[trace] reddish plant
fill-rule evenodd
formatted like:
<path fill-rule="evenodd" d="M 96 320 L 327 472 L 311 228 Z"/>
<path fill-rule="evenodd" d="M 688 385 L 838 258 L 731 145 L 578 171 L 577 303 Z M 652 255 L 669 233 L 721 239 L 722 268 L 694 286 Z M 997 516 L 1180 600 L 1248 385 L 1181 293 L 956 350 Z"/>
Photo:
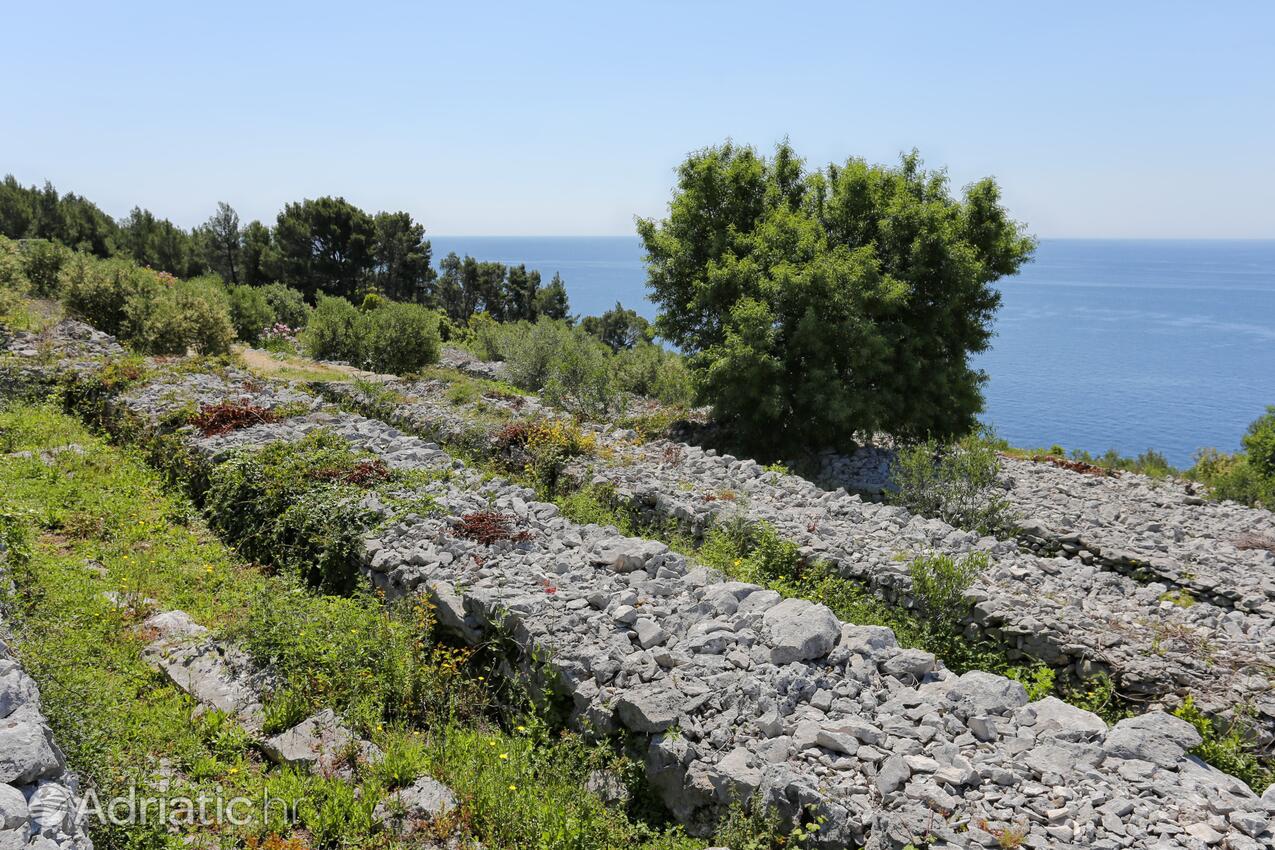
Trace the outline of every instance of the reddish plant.
<path fill-rule="evenodd" d="M 1120 472 L 1108 468 L 1081 461 L 1071 460 L 1055 455 L 1035 455 L 1031 459 L 1037 462 L 1043 462 L 1078 473 L 1107 477 L 1118 477 Z"/>
<path fill-rule="evenodd" d="M 225 401 L 220 403 L 202 406 L 198 412 L 188 420 L 204 437 L 217 436 L 254 425 L 279 421 L 277 415 L 269 409 L 254 405 L 247 401 Z"/>
<path fill-rule="evenodd" d="M 1255 533 L 1245 533 L 1236 539 L 1235 544 L 1236 548 L 1243 550 L 1264 550 L 1275 553 L 1275 538 Z"/>
<path fill-rule="evenodd" d="M 318 480 L 351 485 L 366 488 L 389 479 L 392 473 L 388 466 L 381 459 L 360 460 L 352 467 L 347 468 L 335 467 L 327 467 L 319 469 L 312 473 L 312 477 Z"/>
<path fill-rule="evenodd" d="M 457 536 L 476 541 L 484 545 L 490 545 L 500 540 L 524 541 L 530 539 L 531 535 L 527 530 L 514 531 L 515 517 L 492 511 L 482 511 L 465 515 L 453 527 L 453 531 Z"/>

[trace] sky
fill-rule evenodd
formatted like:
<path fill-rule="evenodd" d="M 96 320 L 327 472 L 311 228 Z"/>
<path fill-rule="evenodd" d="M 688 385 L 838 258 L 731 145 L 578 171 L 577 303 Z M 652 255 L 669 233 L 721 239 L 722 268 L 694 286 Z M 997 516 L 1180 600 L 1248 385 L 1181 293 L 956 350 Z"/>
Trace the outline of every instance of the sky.
<path fill-rule="evenodd" d="M 729 139 L 766 150 L 786 136 L 813 167 L 855 156 L 888 163 L 915 146 L 930 167 L 947 167 L 954 188 L 992 174 L 1012 214 L 1040 237 L 1275 238 L 1275 48 L 1275 3 L 1079 2 L 719 2 L 323 3 L 0 2 L 4 36 L 0 73 L 8 83 L 0 119 L 0 172 L 84 195 L 118 218 L 137 204 L 186 227 L 201 223 L 223 199 L 248 219 L 272 220 L 285 201 L 337 194 L 369 210 L 408 210 L 434 234 L 549 235 L 632 235 L 634 217 L 664 213 L 680 162 L 691 151 Z"/>

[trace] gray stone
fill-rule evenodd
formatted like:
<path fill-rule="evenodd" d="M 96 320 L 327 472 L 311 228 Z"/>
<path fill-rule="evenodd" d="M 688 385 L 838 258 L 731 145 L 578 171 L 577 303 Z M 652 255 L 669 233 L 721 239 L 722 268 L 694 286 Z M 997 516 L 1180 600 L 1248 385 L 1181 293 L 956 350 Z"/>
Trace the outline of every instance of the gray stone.
<path fill-rule="evenodd" d="M 877 775 L 875 781 L 876 787 L 883 796 L 889 796 L 899 789 L 911 776 L 911 771 L 907 763 L 902 756 L 894 755 L 887 758 Z"/>
<path fill-rule="evenodd" d="M 795 598 L 788 598 L 766 611 L 762 619 L 771 649 L 771 662 L 775 664 L 786 664 L 814 659 L 827 655 L 832 649 L 839 635 L 840 625 L 836 618 L 826 606 Z"/>
<path fill-rule="evenodd" d="M 1163 712 L 1153 712 L 1148 714 L 1122 720 L 1109 731 L 1103 744 L 1104 751 L 1111 757 L 1123 759 L 1137 759 L 1151 762 L 1165 768 L 1174 768 L 1181 759 L 1185 750 L 1198 745 L 1202 740 L 1195 728 L 1185 720 Z"/>
<path fill-rule="evenodd" d="M 1022 685 L 1012 680 L 986 672 L 976 670 L 967 672 L 956 679 L 941 683 L 948 700 L 952 702 L 968 717 L 993 714 L 997 716 L 1027 703 L 1026 692 Z"/>
<path fill-rule="evenodd" d="M 29 817 L 28 805 L 25 796 L 16 788 L 6 783 L 0 783 L 0 831 L 17 829 L 26 825 Z"/>
<path fill-rule="evenodd" d="M 1046 734 L 1065 740 L 1088 740 L 1107 733 L 1107 725 L 1098 715 L 1071 705 L 1052 696 L 1048 696 L 1024 707 L 1020 712 L 1020 717 L 1027 718 L 1034 717 L 1035 721 L 1033 728 L 1038 737 Z"/>
<path fill-rule="evenodd" d="M 917 679 L 934 670 L 936 665 L 936 660 L 933 654 L 914 648 L 908 648 L 896 653 L 883 662 L 881 666 L 884 672 L 897 678 L 907 676 Z"/>
<path fill-rule="evenodd" d="M 41 725 L 33 720 L 19 718 L 15 716 L 0 722 L 0 783 L 19 785 L 30 784 L 40 779 L 56 777 L 62 770 L 63 765 L 57 753 L 53 750 Z"/>
<path fill-rule="evenodd" d="M 410 785 L 395 792 L 378 803 L 374 811 L 374 818 L 398 836 L 407 836 L 425 828 L 432 822 L 444 817 L 456 810 L 458 802 L 450 788 L 428 776 L 421 776 Z"/>
<path fill-rule="evenodd" d="M 668 638 L 668 633 L 651 619 L 638 619 L 634 624 L 634 628 L 637 634 L 639 645 L 644 649 L 649 649 L 664 642 Z"/>
<path fill-rule="evenodd" d="M 646 733 L 655 733 L 662 732 L 675 724 L 679 720 L 682 697 L 677 692 L 662 686 L 644 686 L 627 691 L 617 702 L 616 709 L 620 719 L 630 730 Z"/>
<path fill-rule="evenodd" d="M 324 709 L 292 728 L 270 738 L 261 744 L 266 755 L 277 764 L 329 771 L 347 764 L 351 756 L 366 761 L 373 761 L 380 753 L 369 743 L 358 740 L 339 720 L 331 709 Z"/>

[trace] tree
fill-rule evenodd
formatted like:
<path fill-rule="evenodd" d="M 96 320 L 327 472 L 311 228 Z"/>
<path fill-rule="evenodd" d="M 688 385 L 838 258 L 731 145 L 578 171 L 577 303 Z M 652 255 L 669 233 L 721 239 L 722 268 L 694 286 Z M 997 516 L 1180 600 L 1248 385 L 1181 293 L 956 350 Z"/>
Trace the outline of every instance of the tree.
<path fill-rule="evenodd" d="M 24 187 L 11 174 L 6 176 L 0 186 L 0 235 L 13 239 L 27 238 L 32 229 L 35 219 L 34 193 Z"/>
<path fill-rule="evenodd" d="M 569 307 L 567 294 L 565 286 L 559 274 L 556 271 L 548 286 L 540 288 L 536 296 L 537 305 L 536 310 L 537 316 L 551 319 L 566 320 L 568 316 Z"/>
<path fill-rule="evenodd" d="M 242 235 L 239 224 L 239 218 L 234 209 L 224 202 L 218 202 L 216 211 L 202 227 L 204 258 L 207 266 L 220 275 L 227 283 L 236 284 L 240 282 Z"/>
<path fill-rule="evenodd" d="M 424 237 L 424 227 L 414 222 L 407 212 L 383 213 L 377 213 L 374 219 L 376 241 L 373 253 L 375 278 L 378 286 L 387 296 L 399 300 L 420 301 L 426 297 L 428 285 L 434 274 L 431 264 L 431 245 Z"/>
<path fill-rule="evenodd" d="M 463 262 L 455 252 L 450 252 L 440 263 L 440 274 L 433 283 L 428 305 L 445 312 L 449 319 L 456 323 L 464 323 L 470 314 L 467 307 L 462 279 Z"/>
<path fill-rule="evenodd" d="M 515 267 L 509 267 L 505 286 L 507 299 L 505 310 L 507 320 L 523 320 L 534 321 L 537 316 L 537 297 L 540 287 L 541 278 L 539 271 L 529 271 L 521 264 Z"/>
<path fill-rule="evenodd" d="M 624 308 L 618 300 L 615 307 L 598 316 L 585 317 L 581 323 L 582 328 L 605 343 L 615 352 L 632 348 L 642 341 L 650 342 L 654 335 L 649 322 L 633 310 Z"/>
<path fill-rule="evenodd" d="M 1035 243 L 1000 205 L 998 186 L 989 178 L 968 186 L 960 200 L 951 195 L 945 173 L 924 171 L 916 152 L 904 156 L 898 167 L 872 166 L 857 158 L 810 173 L 786 142 L 767 160 L 750 148 L 727 144 L 693 153 L 682 165 L 667 219 L 637 223 L 647 252 L 648 284 L 660 309 L 656 331 L 686 352 L 701 392 L 745 448 L 764 453 L 849 445 L 857 434 L 887 431 L 901 438 L 948 438 L 970 432 L 981 409 L 983 374 L 970 367 L 970 355 L 986 349 L 999 296 L 990 284 L 1028 261 Z"/>
<path fill-rule="evenodd" d="M 253 220 L 242 231 L 241 263 L 244 282 L 250 285 L 261 285 L 275 281 L 278 277 L 279 256 L 275 246 L 270 228 L 259 221 Z"/>
<path fill-rule="evenodd" d="M 376 232 L 373 218 L 342 198 L 322 197 L 318 199 L 287 204 L 278 216 L 274 239 L 279 251 L 281 277 L 284 282 L 301 290 L 312 297 L 317 293 L 352 297 L 365 280 L 372 266 Z"/>

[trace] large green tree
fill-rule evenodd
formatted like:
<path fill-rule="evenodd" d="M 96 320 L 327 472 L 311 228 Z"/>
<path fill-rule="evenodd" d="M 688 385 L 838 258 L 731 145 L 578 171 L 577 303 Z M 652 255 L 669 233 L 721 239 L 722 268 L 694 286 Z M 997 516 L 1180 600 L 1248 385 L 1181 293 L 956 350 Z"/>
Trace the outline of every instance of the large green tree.
<path fill-rule="evenodd" d="M 400 300 L 419 301 L 426 299 L 429 284 L 434 274 L 431 264 L 431 244 L 425 238 L 424 226 L 414 222 L 409 212 L 382 213 L 375 215 L 374 275 L 378 286 L 389 297 Z"/>
<path fill-rule="evenodd" d="M 810 172 L 786 142 L 769 158 L 730 143 L 693 153 L 682 165 L 667 218 L 637 223 L 647 252 L 648 284 L 660 309 L 656 331 L 686 351 L 700 392 L 745 447 L 763 454 L 849 445 L 856 437 L 884 431 L 903 438 L 950 437 L 970 431 L 981 408 L 984 375 L 972 367 L 969 356 L 987 348 L 1000 298 L 992 282 L 1014 273 L 1033 254 L 1034 242 L 1001 206 L 999 191 L 992 179 L 979 180 L 954 198 L 943 171 L 926 171 L 914 151 L 893 168 L 856 159 Z"/>
<path fill-rule="evenodd" d="M 282 281 L 313 297 L 317 292 L 351 298 L 365 282 L 372 267 L 376 230 L 372 217 L 343 198 L 323 197 L 317 199 L 287 204 L 277 218 L 274 239 L 279 255 Z"/>
<path fill-rule="evenodd" d="M 198 236 L 207 266 L 217 273 L 228 283 L 236 284 L 243 280 L 242 267 L 242 234 L 238 214 L 230 205 L 224 202 L 218 202 L 216 210 L 200 229 Z"/>

